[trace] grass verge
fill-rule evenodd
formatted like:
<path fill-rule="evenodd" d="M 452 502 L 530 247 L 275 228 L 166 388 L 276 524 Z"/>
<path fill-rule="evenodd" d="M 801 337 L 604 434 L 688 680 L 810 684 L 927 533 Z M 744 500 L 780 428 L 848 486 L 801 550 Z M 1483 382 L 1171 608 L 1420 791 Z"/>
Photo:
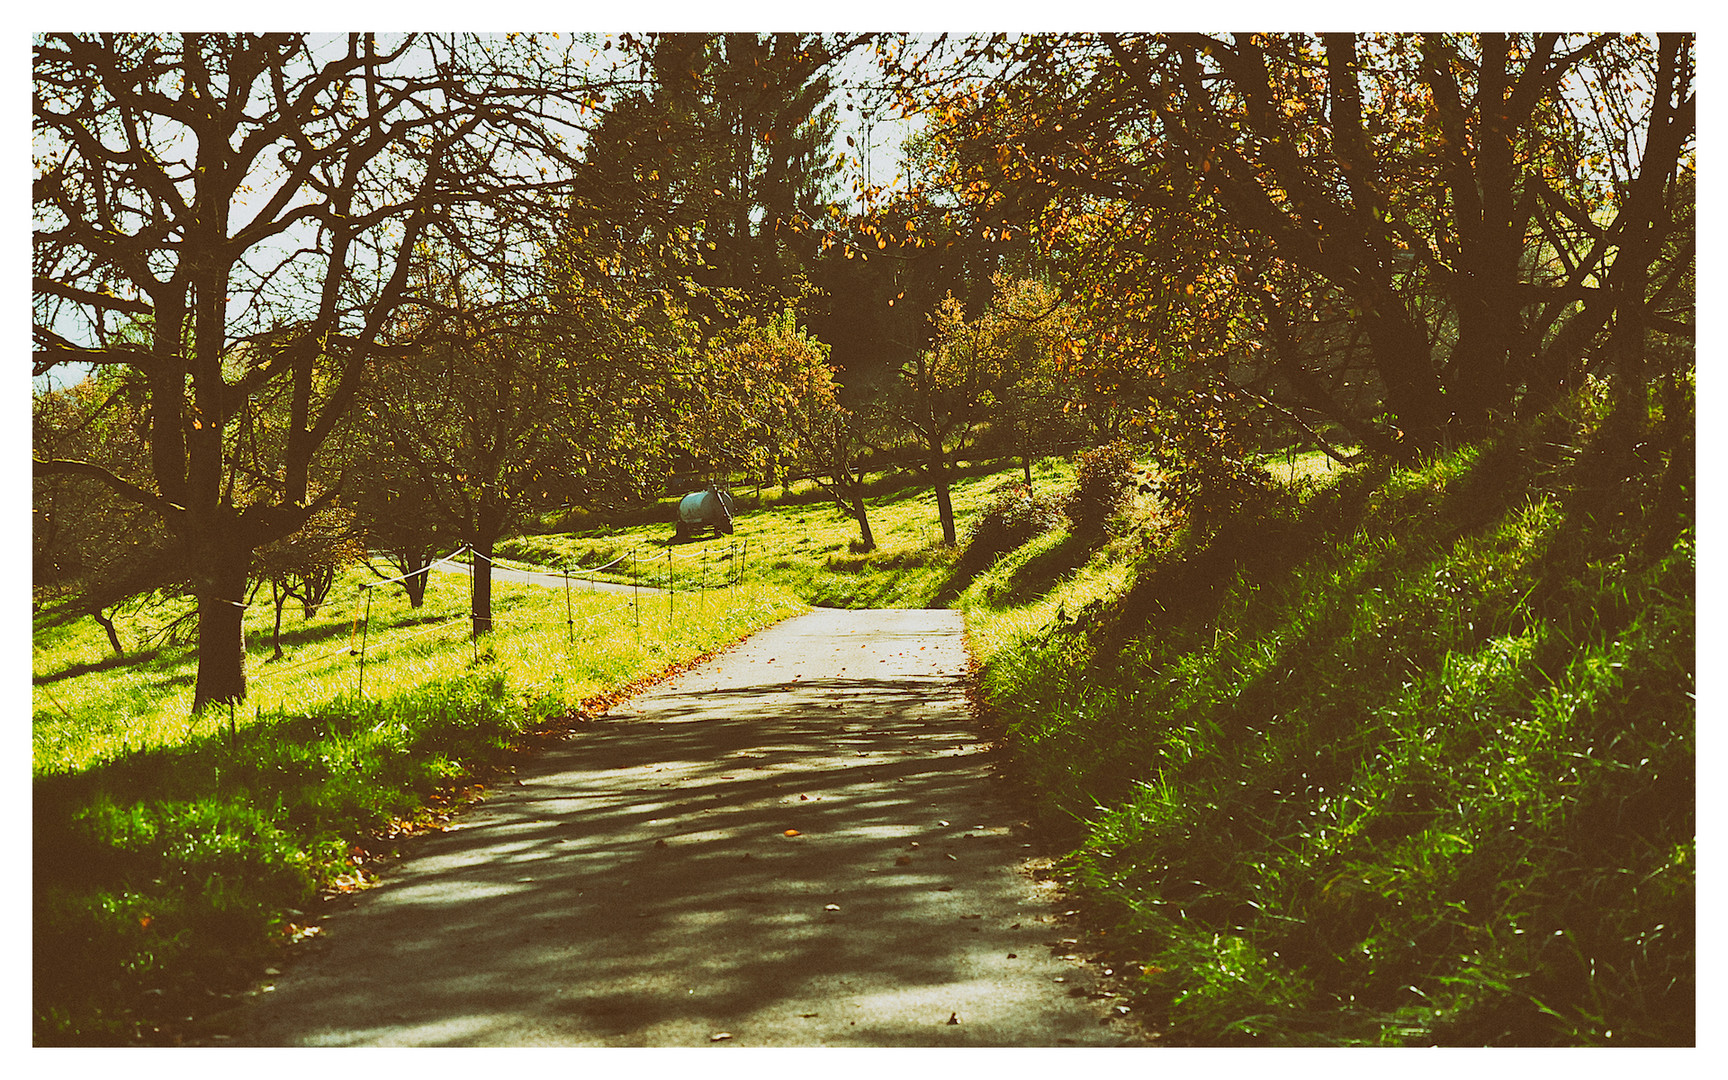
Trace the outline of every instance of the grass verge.
<path fill-rule="evenodd" d="M 1003 558 L 963 595 L 974 647 L 984 661 L 983 692 L 1049 822 L 1072 838 L 1068 870 L 1106 932 L 1089 945 L 1135 976 L 1143 1010 L 1177 1042 L 1193 1044 L 1691 1044 L 1695 1039 L 1695 679 L 1691 416 L 1668 418 L 1634 439 L 1599 431 L 1600 401 L 1411 469 L 1368 468 L 1304 486 L 1203 538 L 1175 534 L 1127 558 L 1050 533 Z"/>

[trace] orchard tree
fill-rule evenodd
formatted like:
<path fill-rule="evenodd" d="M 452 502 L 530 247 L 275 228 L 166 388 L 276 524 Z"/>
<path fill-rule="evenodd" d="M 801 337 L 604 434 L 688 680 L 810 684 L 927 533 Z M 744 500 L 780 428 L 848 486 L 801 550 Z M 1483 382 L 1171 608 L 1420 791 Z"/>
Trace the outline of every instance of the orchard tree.
<path fill-rule="evenodd" d="M 373 358 L 363 394 L 364 436 L 375 493 L 381 485 L 391 504 L 424 510 L 433 522 L 426 536 L 459 539 L 474 551 L 472 610 L 475 636 L 491 631 L 492 563 L 497 541 L 536 510 L 637 501 L 660 482 L 667 457 L 672 418 L 688 392 L 691 348 L 689 325 L 654 292 L 635 294 L 609 272 L 610 260 L 581 264 L 579 245 L 565 245 L 536 264 L 531 280 L 541 286 L 530 294 L 508 298 L 517 284 L 471 268 L 448 252 L 423 252 L 417 301 L 402 315 L 418 347 Z"/>
<path fill-rule="evenodd" d="M 353 443 L 359 459 L 344 476 L 344 502 L 356 513 L 356 526 L 364 537 L 363 559 L 368 569 L 381 579 L 398 579 L 412 609 L 423 606 L 433 562 L 460 546 L 458 535 L 438 512 L 437 506 L 414 465 L 393 452 L 389 432 L 379 423 L 378 412 L 363 401 L 356 411 L 358 432 Z M 385 568 L 374 566 L 369 556 L 375 554 L 384 560 Z"/>
<path fill-rule="evenodd" d="M 142 506 L 115 505 L 106 487 L 83 475 L 46 473 L 35 476 L 32 487 L 33 591 L 38 601 L 67 601 L 101 625 L 116 656 L 125 654 L 117 623 L 121 613 L 141 603 L 139 597 L 179 588 L 185 580 L 174 540 L 160 521 Z M 68 387 L 44 386 L 33 394 L 33 454 L 37 458 L 88 460 L 121 476 L 138 477 L 144 465 L 144 393 L 139 379 L 129 373 L 104 368 Z"/>
<path fill-rule="evenodd" d="M 1242 402 L 1344 423 L 1366 444 L 1403 454 L 1481 433 L 1499 416 L 1539 409 L 1605 357 L 1632 398 L 1642 394 L 1649 334 L 1689 344 L 1693 333 L 1694 64 L 1691 35 L 1193 34 L 1110 34 L 964 40 L 951 49 L 902 50 L 898 65 L 935 92 L 924 98 L 948 154 L 944 183 L 985 227 L 1031 228 L 1071 292 L 1136 340 L 1099 357 L 1152 368 L 1160 378 L 1197 363 L 1210 380 L 1240 383 L 1246 371 L 1276 372 L 1276 388 L 1241 394 Z M 1338 311 L 1318 329 L 1290 312 Z M 1366 398 L 1349 385 L 1358 366 L 1371 384 Z"/>
<path fill-rule="evenodd" d="M 865 553 L 877 548 L 865 499 L 869 457 L 879 438 L 876 429 L 881 417 L 879 406 L 867 397 L 850 407 L 843 404 L 840 387 L 830 378 L 817 380 L 792 416 L 789 424 L 799 433 L 793 460 L 795 469 L 815 482 L 841 511 L 857 522 L 861 534 L 856 549 Z"/>
<path fill-rule="evenodd" d="M 915 448 L 911 458 L 932 485 L 945 544 L 958 543 L 950 490 L 950 474 L 955 456 L 987 424 L 1000 423 L 1011 433 L 1017 421 L 1028 425 L 1040 409 L 1030 398 L 1055 393 L 1056 371 L 1078 353 L 1080 339 L 1076 313 L 1047 285 L 1034 280 L 996 278 L 997 294 L 985 311 L 970 320 L 958 298 L 947 297 L 932 317 L 935 339 L 930 349 L 918 353 L 900 371 L 900 384 L 887 405 L 903 429 L 912 435 Z"/>
<path fill-rule="evenodd" d="M 254 573 L 259 585 L 269 584 L 274 615 L 272 634 L 273 661 L 283 656 L 280 639 L 283 610 L 289 599 L 300 601 L 304 618 L 312 619 L 321 607 L 341 570 L 360 560 L 364 553 L 351 511 L 341 505 L 326 505 L 311 517 L 299 531 L 260 547 L 254 554 Z"/>
<path fill-rule="evenodd" d="M 51 34 L 37 37 L 34 50 L 34 367 L 38 375 L 70 365 L 126 368 L 144 384 L 148 470 L 136 477 L 84 458 L 37 458 L 37 475 L 83 476 L 103 485 L 115 503 L 147 508 L 179 541 L 198 607 L 198 671 L 193 708 L 241 699 L 246 691 L 243 603 L 253 550 L 296 532 L 321 505 L 311 483 L 314 463 L 359 391 L 368 363 L 397 347 L 398 311 L 410 296 L 410 255 L 427 238 L 458 244 L 537 212 L 568 186 L 567 134 L 551 116 L 576 116 L 594 93 L 571 48 L 530 37 L 236 35 Z M 272 393 L 285 401 L 276 419 L 259 406 Z"/>

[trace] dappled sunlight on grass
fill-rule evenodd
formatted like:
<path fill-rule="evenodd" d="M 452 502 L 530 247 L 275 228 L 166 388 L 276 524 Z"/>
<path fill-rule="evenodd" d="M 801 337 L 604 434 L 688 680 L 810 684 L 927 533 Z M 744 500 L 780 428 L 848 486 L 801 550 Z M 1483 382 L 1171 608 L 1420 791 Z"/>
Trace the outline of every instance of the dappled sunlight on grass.
<path fill-rule="evenodd" d="M 1146 1001 L 1179 1040 L 1203 1043 L 1689 1043 L 1694 1036 L 1693 544 L 1688 517 L 1672 522 L 1651 498 L 1665 463 L 1653 453 L 1617 487 L 1600 487 L 1520 447 L 1583 445 L 1588 436 L 1542 429 L 1444 455 L 1413 469 L 1344 472 L 1321 486 L 1299 460 L 1287 475 L 1308 478 L 1281 507 L 1227 526 L 1201 546 L 1185 535 L 1115 571 L 1108 546 L 1077 567 L 1055 533 L 1035 539 L 980 574 L 964 596 L 973 646 L 985 661 L 983 694 L 1050 823 L 1074 836 L 1074 880 L 1109 926 L 1121 964 L 1143 970 Z"/>

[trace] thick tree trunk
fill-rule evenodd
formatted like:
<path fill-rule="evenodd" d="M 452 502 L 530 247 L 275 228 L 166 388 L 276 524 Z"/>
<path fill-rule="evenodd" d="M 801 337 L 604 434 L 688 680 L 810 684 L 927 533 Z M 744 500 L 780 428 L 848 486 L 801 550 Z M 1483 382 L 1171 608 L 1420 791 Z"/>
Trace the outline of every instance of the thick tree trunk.
<path fill-rule="evenodd" d="M 1386 403 L 1404 434 L 1406 446 L 1415 451 L 1428 450 L 1438 445 L 1446 420 L 1447 404 L 1425 332 L 1407 313 L 1398 310 L 1369 315 L 1368 334 L 1376 365 L 1386 386 Z M 1397 302 L 1391 297 L 1382 297 L 1388 306 Z"/>
<path fill-rule="evenodd" d="M 192 712 L 197 713 L 211 703 L 234 703 L 244 699 L 247 687 L 244 624 L 246 587 L 252 548 L 220 536 L 200 545 L 202 557 L 194 590 L 198 606 L 198 664 Z"/>
<path fill-rule="evenodd" d="M 471 562 L 473 577 L 471 604 L 472 627 L 471 636 L 476 639 L 492 631 L 492 560 L 494 540 L 489 537 L 477 541 L 473 544 L 474 552 Z"/>

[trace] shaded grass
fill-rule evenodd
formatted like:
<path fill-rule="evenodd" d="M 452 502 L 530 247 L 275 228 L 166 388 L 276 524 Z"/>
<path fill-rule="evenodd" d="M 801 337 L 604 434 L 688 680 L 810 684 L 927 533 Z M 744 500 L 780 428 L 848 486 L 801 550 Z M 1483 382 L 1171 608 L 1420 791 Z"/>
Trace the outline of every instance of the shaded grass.
<path fill-rule="evenodd" d="M 1351 472 L 1228 526 L 1203 548 L 1181 537 L 1135 561 L 1130 574 L 1057 576 L 1057 591 L 1090 580 L 1091 605 L 1051 604 L 1034 569 L 1063 542 L 1044 537 L 976 581 L 965 599 L 974 644 L 985 660 L 984 693 L 1050 823 L 1073 838 L 1073 880 L 1104 922 L 1116 965 L 1139 972 L 1144 1003 L 1178 1041 L 1211 1044 L 1690 1044 L 1695 1038 L 1694 543 L 1688 502 L 1660 497 L 1691 464 L 1670 429 L 1614 446 L 1586 409 L 1442 457 L 1419 469 Z"/>

